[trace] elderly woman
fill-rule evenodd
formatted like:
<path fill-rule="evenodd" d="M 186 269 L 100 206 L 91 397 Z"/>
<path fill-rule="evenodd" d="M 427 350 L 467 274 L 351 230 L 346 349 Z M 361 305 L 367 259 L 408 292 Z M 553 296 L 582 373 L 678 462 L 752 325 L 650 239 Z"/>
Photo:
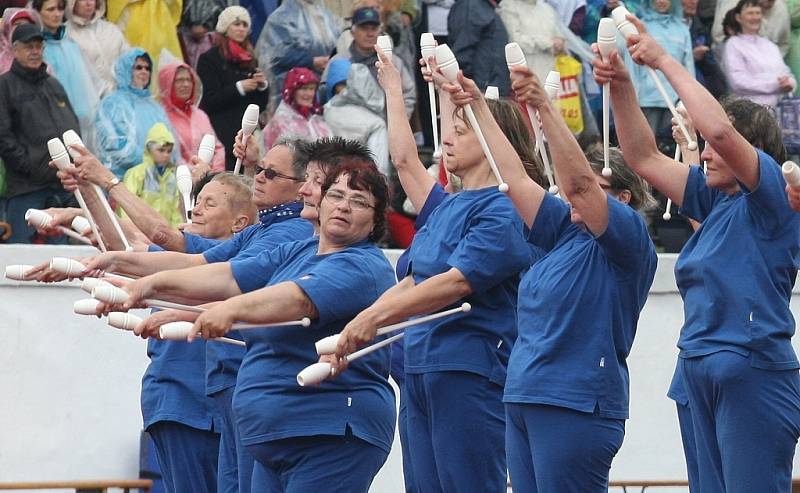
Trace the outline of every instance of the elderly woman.
<path fill-rule="evenodd" d="M 202 85 L 198 76 L 190 66 L 181 62 L 164 65 L 159 71 L 159 76 L 161 96 L 160 102 L 176 132 L 178 141 L 180 145 L 180 157 L 183 163 L 187 164 L 192 162 L 191 158 L 197 154 L 202 138 L 206 134 L 216 135 L 207 114 L 198 107 L 202 94 Z M 213 171 L 225 171 L 225 154 L 221 143 L 216 139 L 214 154 L 211 163 L 204 163 L 210 166 Z"/>
<path fill-rule="evenodd" d="M 404 337 L 408 433 L 416 489 L 423 491 L 431 489 L 450 491 L 503 491 L 506 483 L 502 391 L 506 376 L 506 362 L 517 335 L 515 317 L 518 274 L 532 262 L 523 237 L 523 224 L 507 197 L 498 190 L 498 183 L 481 148 L 476 133 L 468 124 L 464 110 L 456 112 L 453 132 L 447 133 L 443 139 L 447 170 L 461 180 L 464 190 L 443 199 L 417 233 L 410 248 L 409 265 L 401 281 L 351 322 L 342 333 L 337 354 L 340 358 L 374 338 L 377 327 L 464 302 L 473 305 L 470 313 L 409 327 Z M 401 115 L 397 93 L 403 94 L 400 80 L 395 77 L 391 89 L 386 88 L 391 115 Z M 416 196 L 432 193 L 433 182 L 422 182 Z M 379 52 L 381 70 L 390 65 L 389 59 Z M 393 124 L 390 131 L 390 142 L 396 142 L 398 126 Z M 410 196 L 414 185 L 403 183 Z"/>
<path fill-rule="evenodd" d="M 309 317 L 313 320 L 311 328 L 273 328 L 243 332 L 248 348 L 237 381 L 234 405 L 242 441 L 261 464 L 252 485 L 272 491 L 301 492 L 314 490 L 320 484 L 335 482 L 342 491 L 367 492 L 373 478 L 388 456 L 394 431 L 395 409 L 393 393 L 388 383 L 389 349 L 380 350 L 354 362 L 348 375 L 315 388 L 300 388 L 295 375 L 317 360 L 313 342 L 340 331 L 349 319 L 371 303 L 395 282 L 392 269 L 380 250 L 371 241 L 383 233 L 388 195 L 385 181 L 361 145 L 357 153 L 343 158 L 341 166 L 324 178 L 319 205 L 319 236 L 283 245 L 250 260 L 233 261 L 202 287 L 206 297 L 228 299 L 197 318 L 195 329 L 207 338 L 225 334 L 235 320 L 269 323 Z M 130 307 L 143 297 L 174 292 L 174 287 L 156 292 L 152 286 L 166 287 L 170 281 L 161 276 L 159 281 L 146 277 L 127 286 Z M 136 330 L 151 334 L 158 325 L 188 314 L 166 311 L 152 317 Z M 193 288 L 190 297 L 201 288 Z"/>
<path fill-rule="evenodd" d="M 230 6 L 220 13 L 215 30 L 219 35 L 215 46 L 199 57 L 197 68 L 197 72 L 202 82 L 204 93 L 199 107 L 207 113 L 219 139 L 225 148 L 227 170 L 233 170 L 235 162 L 233 149 L 236 133 L 240 129 L 243 114 L 249 104 L 257 104 L 261 110 L 266 109 L 267 99 L 267 84 L 265 76 L 258 68 L 258 60 L 249 37 L 251 23 L 248 11 L 239 6 Z"/>
<path fill-rule="evenodd" d="M 142 162 L 147 134 L 154 124 L 161 122 L 169 126 L 169 120 L 163 109 L 153 97 L 148 88 L 150 84 L 153 64 L 150 55 L 140 48 L 132 48 L 124 53 L 117 61 L 114 67 L 117 80 L 117 89 L 101 101 L 95 119 L 96 141 L 99 159 L 113 170 L 120 179 L 128 169 Z"/>
<path fill-rule="evenodd" d="M 274 143 L 282 138 L 299 138 L 312 141 L 330 136 L 331 132 L 322 115 L 322 108 L 317 100 L 316 92 L 320 80 L 312 70 L 301 67 L 296 67 L 289 71 L 286 77 L 282 93 L 282 100 L 277 109 L 264 130 L 264 144 L 267 149 L 271 148 Z"/>
<path fill-rule="evenodd" d="M 98 77 L 96 84 L 99 89 L 98 95 L 105 98 L 114 88 L 116 83 L 114 70 L 115 62 L 129 46 L 121 30 L 114 24 L 104 19 L 106 8 L 106 0 L 67 0 L 65 14 L 67 21 L 67 35 L 78 44 L 86 59 Z"/>
<path fill-rule="evenodd" d="M 726 41 L 723 53 L 723 68 L 732 92 L 760 104 L 776 107 L 778 100 L 785 94 L 792 93 L 797 85 L 795 78 L 786 64 L 776 44 L 759 34 L 763 18 L 759 0 L 740 0 L 733 10 L 734 16 L 733 29 L 737 33 Z"/>
<path fill-rule="evenodd" d="M 701 156 L 707 164 L 707 174 L 700 167 L 677 164 L 659 152 L 644 124 L 628 76 L 614 53 L 608 63 L 595 59 L 595 75 L 598 83 L 610 83 L 619 140 L 631 168 L 681 207 L 681 214 L 703 223 L 682 250 L 675 267 L 676 281 L 684 301 L 684 324 L 678 341 L 679 357 L 669 395 L 684 405 L 678 416 L 684 438 L 693 436 L 696 447 L 685 446 L 688 464 L 696 458 L 699 476 L 691 488 L 701 491 L 726 491 L 734 484 L 749 490 L 784 491 L 791 490 L 792 462 L 800 429 L 800 366 L 790 340 L 796 328 L 789 303 L 797 272 L 795 261 L 799 252 L 800 216 L 790 210 L 779 165 L 786 157 L 781 130 L 768 108 L 743 99 L 720 104 L 647 33 L 636 18 L 632 19 L 642 33 L 627 40 L 631 56 L 637 62 L 662 72 L 676 90 L 694 124 L 708 143 Z"/>

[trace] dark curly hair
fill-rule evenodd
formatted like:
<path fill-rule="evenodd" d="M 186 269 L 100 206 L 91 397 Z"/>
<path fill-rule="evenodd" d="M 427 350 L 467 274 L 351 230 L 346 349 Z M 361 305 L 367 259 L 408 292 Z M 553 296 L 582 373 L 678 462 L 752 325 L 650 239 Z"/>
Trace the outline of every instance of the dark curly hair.
<path fill-rule="evenodd" d="M 375 200 L 374 209 L 373 229 L 368 238 L 373 242 L 382 238 L 386 230 L 386 213 L 389 197 L 388 186 L 385 178 L 373 161 L 366 161 L 356 156 L 342 157 L 335 170 L 327 170 L 325 180 L 322 186 L 322 194 L 323 198 L 333 184 L 338 180 L 341 175 L 348 174 L 347 184 L 351 189 L 364 191 L 372 194 Z"/>

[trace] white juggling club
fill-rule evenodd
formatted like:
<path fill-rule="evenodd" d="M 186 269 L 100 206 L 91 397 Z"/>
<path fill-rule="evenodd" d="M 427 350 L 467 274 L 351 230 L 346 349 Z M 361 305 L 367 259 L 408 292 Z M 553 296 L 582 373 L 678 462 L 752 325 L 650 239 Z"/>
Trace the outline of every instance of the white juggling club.
<path fill-rule="evenodd" d="M 126 251 L 132 250 L 126 238 L 120 224 L 103 191 L 98 185 L 93 184 L 97 197 L 111 222 L 117 234 L 120 238 Z M 84 147 L 85 146 L 79 135 L 73 130 L 67 130 L 62 137 L 64 144 L 68 150 L 69 154 L 75 159 L 81 155 L 70 147 L 77 145 Z"/>
<path fill-rule="evenodd" d="M 199 146 L 197 157 L 205 163 L 210 165 L 213 159 L 214 154 L 215 150 L 216 140 L 215 136 L 212 134 L 204 134 L 204 135 Z"/>
<path fill-rule="evenodd" d="M 71 167 L 72 165 L 66 149 L 61 140 L 57 138 L 53 138 L 47 142 L 48 150 L 51 158 L 59 170 L 63 170 Z M 91 214 L 79 189 L 75 189 L 74 195 L 85 216 L 90 222 L 94 234 L 100 247 L 101 251 L 105 252 L 107 249 L 100 234 L 96 224 Z"/>
<path fill-rule="evenodd" d="M 603 143 L 604 165 L 602 172 L 603 176 L 610 177 L 612 173 L 609 162 L 610 130 L 610 101 L 609 84 L 607 83 L 602 86 L 602 109 Z M 602 18 L 599 23 L 597 37 L 597 43 L 602 61 L 608 61 L 611 53 L 616 46 L 616 27 L 613 19 L 609 18 Z"/>
<path fill-rule="evenodd" d="M 78 261 L 73 259 L 62 257 L 55 257 L 51 260 L 49 268 L 53 270 L 69 277 L 78 277 L 85 269 L 85 265 Z M 132 280 L 132 278 L 116 274 L 108 273 L 103 272 L 102 277 L 111 277 L 128 281 Z"/>
<path fill-rule="evenodd" d="M 300 386 L 306 386 L 319 384 L 332 375 L 332 367 L 330 363 L 325 362 L 321 362 L 310 365 L 297 374 L 297 381 Z M 346 360 L 350 362 L 384 347 L 398 340 L 404 336 L 404 332 L 397 334 L 372 345 L 366 347 L 351 354 L 346 356 Z"/>
<path fill-rule="evenodd" d="M 73 306 L 73 310 L 75 314 L 84 315 L 96 315 L 96 311 L 98 306 L 100 302 L 98 300 L 89 298 L 90 299 L 82 299 L 75 302 Z"/>
<path fill-rule="evenodd" d="M 85 217 L 81 216 L 75 216 L 71 223 L 71 228 L 78 233 L 82 235 L 87 236 L 91 233 L 91 225 L 89 221 Z"/>
<path fill-rule="evenodd" d="M 471 305 L 465 302 L 459 307 L 432 314 L 379 328 L 376 330 L 376 337 L 395 331 L 448 316 L 458 313 L 468 313 L 471 309 Z M 319 340 L 315 343 L 315 347 L 319 355 L 334 354 L 341 334 L 335 334 Z"/>
<path fill-rule="evenodd" d="M 128 294 L 122 289 L 107 283 L 99 283 L 91 292 L 93 298 L 109 304 L 123 304 L 128 298 Z M 165 309 L 173 309 L 200 313 L 206 310 L 204 308 L 165 301 L 150 299 L 145 299 L 143 303 L 150 307 Z"/>
<path fill-rule="evenodd" d="M 142 322 L 142 318 L 132 314 L 124 312 L 109 312 L 107 319 L 108 325 L 122 330 L 133 331 L 138 324 Z"/>
<path fill-rule="evenodd" d="M 159 328 L 159 338 L 166 340 L 186 342 L 188 336 L 193 326 L 192 322 L 177 321 L 179 322 L 170 322 L 163 325 Z M 226 337 L 217 337 L 209 340 L 245 347 L 246 345 L 243 341 Z"/>
<path fill-rule="evenodd" d="M 100 278 L 87 277 L 82 280 L 80 288 L 85 292 L 91 294 L 94 288 L 100 285 L 105 285 L 114 286 Z"/>
<path fill-rule="evenodd" d="M 560 87 L 560 72 L 553 70 L 549 71 L 544 84 L 544 88 L 549 98 L 552 102 L 556 101 Z"/>
<path fill-rule="evenodd" d="M 182 197 L 185 218 L 187 223 L 191 223 L 191 203 L 192 179 L 191 172 L 187 165 L 179 165 L 176 170 L 176 179 L 177 187 Z"/>
<path fill-rule="evenodd" d="M 468 119 L 478 139 L 485 156 L 499 184 L 497 189 L 505 194 L 510 187 L 503 180 L 498 169 L 484 136 L 470 105 L 464 107 Z M 436 60 L 443 75 L 451 82 L 457 84 L 457 79 L 459 68 L 458 63 L 453 53 L 447 45 L 445 44 L 436 47 Z"/>
<path fill-rule="evenodd" d="M 485 91 L 484 98 L 488 100 L 499 100 L 499 91 L 498 87 L 489 85 L 491 86 L 487 86 L 487 87 Z"/>
<path fill-rule="evenodd" d="M 5 267 L 5 276 L 7 279 L 19 281 L 26 281 L 25 274 L 30 270 L 35 267 L 31 265 L 21 264 L 16 265 L 9 265 Z"/>
<path fill-rule="evenodd" d="M 671 220 L 671 212 L 672 202 L 671 198 L 667 198 L 667 204 L 666 202 L 665 212 L 662 217 L 666 221 Z M 679 163 L 681 159 L 681 154 L 680 145 L 676 145 L 674 160 Z"/>
<path fill-rule="evenodd" d="M 786 182 L 793 188 L 800 187 L 800 167 L 792 161 L 785 161 L 782 166 L 782 172 Z"/>
<path fill-rule="evenodd" d="M 688 143 L 688 149 L 693 151 L 697 149 L 697 142 L 691 138 L 688 131 L 679 116 L 673 103 L 670 97 L 667 93 L 661 81 L 655 71 L 651 68 L 647 66 L 647 70 L 655 85 L 669 109 L 673 117 L 677 119 L 681 130 Z M 625 17 L 630 14 L 629 10 L 622 4 L 621 4 L 613 10 L 611 14 L 613 20 L 619 30 L 626 39 L 634 34 L 638 34 L 638 29 Z"/>
<path fill-rule="evenodd" d="M 432 128 L 433 134 L 434 150 L 433 157 L 434 161 L 438 162 L 442 154 L 439 142 L 438 117 L 436 107 L 436 92 L 433 82 L 428 82 L 428 87 Z M 428 59 L 436 56 L 436 42 L 432 33 L 422 33 L 420 40 L 421 53 L 427 67 Z"/>
<path fill-rule="evenodd" d="M 257 125 L 260 111 L 258 105 L 253 104 L 249 104 L 244 112 L 242 120 L 242 144 L 246 147 L 249 137 L 254 131 Z M 237 157 L 234 170 L 234 174 L 238 174 L 243 160 Z"/>
<path fill-rule="evenodd" d="M 35 209 L 28 209 L 24 216 L 27 222 L 34 227 L 43 229 L 48 227 L 54 218 L 42 210 Z M 70 237 L 86 244 L 92 245 L 90 240 L 70 229 L 59 225 L 57 228 L 59 232 Z"/>
<path fill-rule="evenodd" d="M 391 59 L 393 50 L 393 45 L 392 38 L 387 35 L 382 35 L 377 38 L 377 44 L 379 48 L 383 51 L 384 55 Z"/>
<path fill-rule="evenodd" d="M 539 127 L 538 118 L 538 112 L 529 105 L 526 105 L 533 129 L 536 145 L 539 150 L 548 182 L 549 186 L 549 193 L 554 195 L 558 193 L 558 186 L 555 184 L 552 169 L 547 152 L 544 145 L 542 131 Z M 505 50 L 507 65 L 510 69 L 515 66 L 527 66 L 527 62 L 520 46 L 516 43 L 510 43 L 506 45 Z"/>

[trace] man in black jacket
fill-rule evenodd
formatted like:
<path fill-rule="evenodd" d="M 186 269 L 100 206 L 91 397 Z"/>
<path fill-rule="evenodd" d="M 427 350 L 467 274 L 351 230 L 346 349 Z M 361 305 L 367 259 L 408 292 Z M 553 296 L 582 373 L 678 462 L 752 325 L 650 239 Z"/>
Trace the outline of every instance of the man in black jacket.
<path fill-rule="evenodd" d="M 6 166 L 7 196 L 7 220 L 13 229 L 9 243 L 30 243 L 35 230 L 27 226 L 23 216 L 28 208 L 43 209 L 49 207 L 77 206 L 72 195 L 63 190 L 54 170 L 47 165 L 50 160 L 47 145 L 49 138 L 60 137 L 68 129 L 79 130 L 78 121 L 62 85 L 47 73 L 47 67 L 43 60 L 43 35 L 39 28 L 31 24 L 23 24 L 15 28 L 12 37 L 12 46 L 15 59 L 9 72 L 0 76 L 0 155 Z"/>

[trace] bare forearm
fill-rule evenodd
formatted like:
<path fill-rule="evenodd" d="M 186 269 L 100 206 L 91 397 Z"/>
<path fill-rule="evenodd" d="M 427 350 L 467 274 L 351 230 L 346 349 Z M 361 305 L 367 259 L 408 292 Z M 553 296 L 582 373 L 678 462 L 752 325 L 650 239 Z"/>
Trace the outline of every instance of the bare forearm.
<path fill-rule="evenodd" d="M 307 317 L 311 319 L 319 318 L 318 312 L 315 306 L 305 293 L 294 282 L 285 282 L 233 297 L 223 303 L 229 306 L 235 315 L 236 320 L 248 323 L 273 323 L 297 320 Z"/>
<path fill-rule="evenodd" d="M 196 304 L 224 300 L 242 294 L 233 275 L 230 264 L 226 262 L 210 264 L 176 270 L 160 272 L 152 276 L 153 287 L 157 292 L 160 298 L 164 299 L 168 298 L 174 300 L 178 297 L 184 300 L 192 300 Z M 165 255 L 161 253 L 157 255 Z"/>
<path fill-rule="evenodd" d="M 628 164 L 636 173 L 640 172 L 639 165 L 650 161 L 655 153 L 659 153 L 654 136 L 640 107 L 633 84 L 630 80 L 620 81 L 615 80 L 610 85 L 611 102 L 614 112 L 614 121 L 620 146 L 626 158 Z"/>
<path fill-rule="evenodd" d="M 183 269 L 196 266 L 200 266 L 206 263 L 204 257 L 200 254 L 189 254 L 174 252 L 120 252 L 115 255 L 114 261 L 115 271 L 122 274 L 127 274 L 140 277 L 151 275 L 163 271 L 179 269 Z"/>
<path fill-rule="evenodd" d="M 547 138 L 560 188 L 570 202 L 583 193 L 592 185 L 596 184 L 596 178 L 587 161 L 580 147 L 558 111 L 552 104 L 548 103 L 538 108 L 544 132 Z"/>
<path fill-rule="evenodd" d="M 115 201 L 127 214 L 135 225 L 151 242 L 168 250 L 181 252 L 185 251 L 185 241 L 183 235 L 176 229 L 171 227 L 169 223 L 156 211 L 140 198 L 133 194 L 124 186 L 115 186 L 110 190 L 110 195 Z"/>

